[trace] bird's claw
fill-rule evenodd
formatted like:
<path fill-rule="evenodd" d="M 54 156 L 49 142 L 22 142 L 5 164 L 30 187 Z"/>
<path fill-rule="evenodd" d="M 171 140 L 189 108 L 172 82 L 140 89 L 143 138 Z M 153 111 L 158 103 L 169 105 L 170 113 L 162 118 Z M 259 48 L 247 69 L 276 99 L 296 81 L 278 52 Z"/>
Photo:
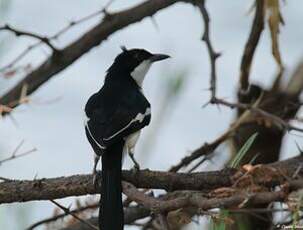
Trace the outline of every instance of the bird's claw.
<path fill-rule="evenodd" d="M 97 181 L 98 183 L 97 170 L 97 165 L 100 158 L 100 157 L 99 155 L 95 155 L 94 162 L 93 173 L 92 171 L 93 179 L 93 184 L 95 188 L 96 188 L 98 184 Z"/>
<path fill-rule="evenodd" d="M 98 183 L 98 176 L 96 171 L 94 171 L 93 174 L 93 184 L 95 188 L 97 187 Z"/>
<path fill-rule="evenodd" d="M 134 164 L 134 165 L 131 169 L 132 173 L 136 174 L 140 171 L 140 167 L 139 164 Z"/>
<path fill-rule="evenodd" d="M 99 178 L 101 177 L 100 172 L 98 172 L 97 170 L 93 172 L 93 184 L 96 189 L 98 186 Z"/>

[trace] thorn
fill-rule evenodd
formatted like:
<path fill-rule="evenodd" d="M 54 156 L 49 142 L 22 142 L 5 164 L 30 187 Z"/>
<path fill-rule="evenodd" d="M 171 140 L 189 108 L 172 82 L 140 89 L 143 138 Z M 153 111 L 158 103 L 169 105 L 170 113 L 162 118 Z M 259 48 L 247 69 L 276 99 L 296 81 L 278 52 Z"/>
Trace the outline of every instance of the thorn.
<path fill-rule="evenodd" d="M 203 36 L 201 38 L 202 41 L 206 41 L 206 34 L 203 34 Z"/>
<path fill-rule="evenodd" d="M 296 140 L 295 139 L 295 143 L 298 150 L 301 156 L 303 154 L 303 150 L 302 149 Z"/>
<path fill-rule="evenodd" d="M 159 26 L 155 18 L 156 17 L 151 16 L 151 21 L 153 25 L 158 32 L 160 31 Z"/>
<path fill-rule="evenodd" d="M 202 109 L 203 108 L 207 107 L 210 103 L 210 101 L 207 101 L 206 103 L 202 105 Z"/>
<path fill-rule="evenodd" d="M 214 55 L 215 60 L 216 59 L 218 58 L 223 54 L 221 52 L 216 52 Z"/>

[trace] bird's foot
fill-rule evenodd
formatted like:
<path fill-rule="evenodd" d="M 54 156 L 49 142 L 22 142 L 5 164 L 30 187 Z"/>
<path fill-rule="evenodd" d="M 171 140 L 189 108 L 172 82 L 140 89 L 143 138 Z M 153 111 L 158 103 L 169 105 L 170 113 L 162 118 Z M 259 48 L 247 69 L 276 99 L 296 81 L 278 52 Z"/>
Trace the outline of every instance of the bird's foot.
<path fill-rule="evenodd" d="M 135 163 L 133 167 L 132 166 L 131 170 L 133 174 L 137 174 L 140 170 L 140 168 L 139 164 L 137 164 Z"/>
<path fill-rule="evenodd" d="M 98 178 L 97 171 L 93 171 L 92 176 L 93 174 L 93 184 L 95 188 L 97 187 L 98 183 Z"/>
<path fill-rule="evenodd" d="M 130 170 L 133 171 L 134 173 L 138 173 L 140 170 L 140 166 L 138 162 L 136 160 L 134 156 L 133 152 L 129 152 L 129 155 L 131 159 L 134 164 L 133 168 Z"/>
<path fill-rule="evenodd" d="M 98 186 L 98 182 L 101 175 L 100 176 L 100 172 L 95 171 L 94 173 L 93 171 L 93 184 L 96 189 Z"/>
<path fill-rule="evenodd" d="M 100 156 L 96 155 L 95 154 L 94 162 L 93 173 L 92 171 L 93 179 L 93 183 L 94 187 L 97 187 L 98 183 L 96 182 L 98 182 L 97 167 L 98 161 L 100 160 Z"/>

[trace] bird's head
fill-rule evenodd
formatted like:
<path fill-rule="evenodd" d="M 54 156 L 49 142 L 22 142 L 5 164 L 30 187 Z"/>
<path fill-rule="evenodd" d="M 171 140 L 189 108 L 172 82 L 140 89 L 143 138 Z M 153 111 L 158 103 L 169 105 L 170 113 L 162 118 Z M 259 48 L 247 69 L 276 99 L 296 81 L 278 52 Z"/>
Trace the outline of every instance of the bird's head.
<path fill-rule="evenodd" d="M 119 75 L 117 77 L 126 77 L 130 76 L 136 81 L 139 86 L 141 86 L 145 76 L 149 69 L 152 64 L 159 61 L 169 58 L 170 56 L 163 54 L 153 54 L 143 49 L 132 49 L 128 50 L 124 47 L 121 47 L 122 51 L 115 59 L 114 62 L 108 70 L 108 77 L 114 77 L 112 75 Z"/>

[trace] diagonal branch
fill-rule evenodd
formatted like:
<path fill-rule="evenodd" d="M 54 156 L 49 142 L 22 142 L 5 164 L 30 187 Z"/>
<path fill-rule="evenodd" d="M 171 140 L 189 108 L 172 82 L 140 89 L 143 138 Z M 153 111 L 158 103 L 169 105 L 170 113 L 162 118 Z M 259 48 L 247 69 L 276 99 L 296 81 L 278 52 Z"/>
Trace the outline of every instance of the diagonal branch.
<path fill-rule="evenodd" d="M 57 39 L 62 35 L 72 28 L 102 13 L 105 12 L 106 8 L 110 5 L 110 1 L 104 8 L 76 20 L 70 21 L 67 25 L 62 28 L 57 32 L 48 38 L 48 42 L 49 41 Z M 40 40 L 40 41 L 29 46 L 16 56 L 12 61 L 5 65 L 0 68 L 0 72 L 4 72 L 10 69 L 18 62 L 28 54 L 34 49 L 38 47 L 42 44 L 43 44 L 43 41 Z"/>
<path fill-rule="evenodd" d="M 150 211 L 144 207 L 142 206 L 137 206 L 139 205 L 135 206 L 127 207 L 124 211 L 124 224 L 130 224 L 137 220 L 142 219 L 150 215 Z M 70 225 L 59 230 L 89 230 L 89 228 L 85 225 L 81 223 L 77 223 Z M 86 220 L 86 221 L 94 225 L 98 225 L 98 217 L 93 217 Z"/>
<path fill-rule="evenodd" d="M 101 22 L 91 29 L 78 39 L 60 51 L 60 53 L 54 53 L 37 68 L 26 76 L 8 92 L 0 98 L 0 104 L 4 105 L 8 105 L 13 101 L 18 100 L 24 83 L 28 85 L 28 94 L 32 93 L 36 90 L 43 84 L 55 75 L 63 70 L 72 64 L 83 55 L 95 47 L 99 45 L 111 35 L 117 31 L 123 29 L 129 25 L 140 21 L 144 18 L 155 14 L 160 10 L 165 8 L 178 2 L 191 2 L 186 0 L 148 0 L 130 9 L 111 14 L 103 19 Z M 11 107 L 13 108 L 19 105 L 18 102 Z"/>
<path fill-rule="evenodd" d="M 41 225 L 56 221 L 65 217 L 70 214 L 77 214 L 85 211 L 91 209 L 97 209 L 99 207 L 99 203 L 94 203 L 96 204 L 92 204 L 78 208 L 71 210 L 70 211 L 66 213 L 66 212 L 52 216 L 53 217 L 46 218 L 35 223 L 28 227 L 26 230 L 32 230 Z"/>
<path fill-rule="evenodd" d="M 216 148 L 225 141 L 227 140 L 232 132 L 233 129 L 230 129 L 228 130 L 220 136 L 210 143 L 206 143 L 194 151 L 189 155 L 182 158 L 180 162 L 173 166 L 168 170 L 171 172 L 176 172 L 180 170 L 182 168 L 187 166 L 193 162 L 195 160 L 203 156 L 206 157 L 215 151 Z"/>
<path fill-rule="evenodd" d="M 51 44 L 50 39 L 48 37 L 39 35 L 31 32 L 21 30 L 14 28 L 11 26 L 7 24 L 1 27 L 0 26 L 0 31 L 5 31 L 3 30 L 9 31 L 13 33 L 17 36 L 26 36 L 34 38 L 40 40 L 40 42 L 44 43 L 45 44 L 52 50 L 55 52 L 59 52 L 59 50 Z"/>
<path fill-rule="evenodd" d="M 85 220 L 84 220 L 74 213 L 72 212 L 67 208 L 63 206 L 57 202 L 53 200 L 50 200 L 50 202 L 51 202 L 58 207 L 64 211 L 67 215 L 71 215 L 72 216 L 79 221 L 87 226 L 91 229 L 98 230 L 99 228 L 93 225 L 89 222 L 88 222 Z"/>

